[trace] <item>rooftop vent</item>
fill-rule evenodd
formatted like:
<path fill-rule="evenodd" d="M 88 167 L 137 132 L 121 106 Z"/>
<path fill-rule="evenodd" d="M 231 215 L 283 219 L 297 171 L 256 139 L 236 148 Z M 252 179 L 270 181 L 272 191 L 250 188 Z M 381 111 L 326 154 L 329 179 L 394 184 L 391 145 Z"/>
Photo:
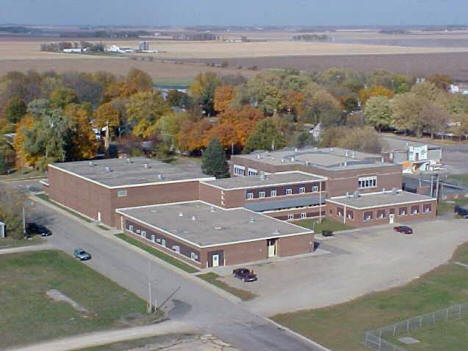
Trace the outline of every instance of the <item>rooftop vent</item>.
<path fill-rule="evenodd" d="M 352 158 L 355 158 L 356 157 L 356 153 L 353 151 L 351 155 Z"/>
<path fill-rule="evenodd" d="M 210 212 L 214 213 L 215 211 L 216 213 L 215 207 L 213 206 L 210 207 Z"/>
<path fill-rule="evenodd" d="M 345 157 L 348 157 L 349 155 L 349 154 L 348 150 L 345 150 Z"/>
<path fill-rule="evenodd" d="M 261 159 L 261 155 L 259 154 L 257 154 L 256 157 L 257 159 Z"/>
<path fill-rule="evenodd" d="M 299 151 L 297 147 L 295 149 L 294 147 L 294 152 L 298 152 Z"/>
<path fill-rule="evenodd" d="M 397 195 L 398 193 L 398 192 L 397 188 L 392 188 L 392 195 Z"/>
<path fill-rule="evenodd" d="M 310 166 L 310 162 L 309 161 L 305 161 L 305 165 L 308 166 Z"/>
<path fill-rule="evenodd" d="M 280 233 L 280 232 L 277 228 L 273 233 L 273 235 L 279 235 Z"/>
<path fill-rule="evenodd" d="M 214 229 L 217 230 L 221 230 L 224 228 L 221 226 L 215 226 Z"/>
<path fill-rule="evenodd" d="M 249 220 L 250 223 L 255 223 L 255 218 L 251 217 Z"/>
<path fill-rule="evenodd" d="M 150 168 L 150 165 L 148 163 L 144 163 L 144 168 L 146 169 Z"/>
<path fill-rule="evenodd" d="M 196 216 L 192 216 L 191 220 L 192 218 L 192 221 L 196 221 Z"/>
<path fill-rule="evenodd" d="M 386 192 L 386 188 L 382 188 L 382 193 L 385 193 Z"/>
<path fill-rule="evenodd" d="M 381 158 L 381 163 L 384 163 L 385 161 L 383 155 Z"/>
<path fill-rule="evenodd" d="M 359 197 L 360 196 L 358 191 L 355 191 L 353 194 L 354 199 L 358 199 Z"/>
<path fill-rule="evenodd" d="M 179 217 L 183 217 L 183 212 L 179 212 Z"/>
<path fill-rule="evenodd" d="M 291 158 L 291 162 L 295 162 L 295 156 L 292 156 Z"/>
<path fill-rule="evenodd" d="M 129 158 L 127 158 L 127 163 L 130 164 L 134 162 Z"/>
<path fill-rule="evenodd" d="M 346 198 L 349 199 L 350 197 L 350 196 L 349 192 L 346 192 Z"/>
<path fill-rule="evenodd" d="M 162 174 L 158 174 L 158 179 L 160 180 L 164 180 L 164 175 Z"/>
<path fill-rule="evenodd" d="M 266 180 L 267 176 L 266 175 L 262 170 L 259 175 L 259 178 L 262 180 Z"/>
<path fill-rule="evenodd" d="M 92 167 L 93 166 L 95 165 L 93 161 L 90 161 L 89 160 L 88 165 Z"/>
<path fill-rule="evenodd" d="M 105 171 L 108 173 L 110 173 L 112 171 L 110 167 L 105 167 Z"/>
<path fill-rule="evenodd" d="M 286 160 L 283 158 L 281 159 L 281 163 L 285 163 Z"/>
<path fill-rule="evenodd" d="M 333 152 L 334 150 L 334 148 L 330 148 L 330 152 Z"/>

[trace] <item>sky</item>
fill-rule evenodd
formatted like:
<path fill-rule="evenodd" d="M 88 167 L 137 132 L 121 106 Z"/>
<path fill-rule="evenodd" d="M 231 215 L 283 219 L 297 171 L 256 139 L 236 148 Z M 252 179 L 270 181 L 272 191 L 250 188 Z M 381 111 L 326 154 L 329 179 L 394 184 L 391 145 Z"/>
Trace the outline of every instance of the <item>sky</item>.
<path fill-rule="evenodd" d="M 260 26 L 271 25 L 308 25 L 312 26 L 329 25 L 435 25 L 468 24 L 468 1 L 464 0 L 0 0 L 0 24 L 63 25 L 126 25 L 139 26 L 148 25 L 153 26 L 220 25 L 256 25 Z"/>

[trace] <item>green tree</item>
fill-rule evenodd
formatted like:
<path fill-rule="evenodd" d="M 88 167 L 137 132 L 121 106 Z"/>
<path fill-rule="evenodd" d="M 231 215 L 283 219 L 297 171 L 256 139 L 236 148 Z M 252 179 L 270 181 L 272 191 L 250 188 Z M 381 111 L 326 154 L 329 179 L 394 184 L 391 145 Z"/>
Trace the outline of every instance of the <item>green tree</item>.
<path fill-rule="evenodd" d="M 23 100 L 22 99 L 18 97 L 14 97 L 14 98 L 9 99 L 6 103 L 3 109 L 3 115 L 5 119 L 12 123 L 16 123 L 25 115 L 27 111 L 27 107 Z"/>
<path fill-rule="evenodd" d="M 216 87 L 220 84 L 220 80 L 216 74 L 211 72 L 201 73 L 196 76 L 192 82 L 191 86 L 189 88 L 189 92 L 192 97 L 204 112 L 207 116 L 211 116 L 215 114 L 214 104 L 214 100 Z"/>
<path fill-rule="evenodd" d="M 133 135 L 140 137 L 147 138 L 156 133 L 158 120 L 163 116 L 170 113 L 171 110 L 159 91 L 142 91 L 131 96 L 127 105 L 126 105 L 128 117 L 128 121 L 133 124 Z"/>
<path fill-rule="evenodd" d="M 214 176 L 217 178 L 225 178 L 229 177 L 229 168 L 226 160 L 226 156 L 221 144 L 217 138 L 213 138 L 208 145 L 202 156 L 202 164 L 201 162 L 202 171 L 206 174 Z"/>
<path fill-rule="evenodd" d="M 363 114 L 365 118 L 367 123 L 377 129 L 379 132 L 383 129 L 389 128 L 391 126 L 392 118 L 392 113 L 391 108 L 390 101 L 387 97 L 383 96 L 378 96 L 372 97 L 366 102 L 365 108 Z"/>
<path fill-rule="evenodd" d="M 64 109 L 68 104 L 74 103 L 78 103 L 78 98 L 74 90 L 70 88 L 63 87 L 59 87 L 51 93 L 50 98 L 50 103 L 53 108 L 60 108 Z"/>
<path fill-rule="evenodd" d="M 420 97 L 410 91 L 409 93 L 400 94 L 394 97 L 391 104 L 392 110 L 392 127 L 398 130 L 415 132 L 417 136 L 421 136 L 423 131 L 424 123 L 421 112 L 425 103 L 426 104 L 430 102 L 424 98 Z"/>
<path fill-rule="evenodd" d="M 6 185 L 0 184 L 0 221 L 4 222 L 6 225 L 7 236 L 17 239 L 23 238 L 23 229 L 22 214 L 23 208 L 26 203 L 26 196 L 21 192 Z"/>
<path fill-rule="evenodd" d="M 257 123 L 255 131 L 248 138 L 242 153 L 247 153 L 251 152 L 255 150 L 270 150 L 270 151 L 282 148 L 282 147 L 286 146 L 286 141 L 271 118 L 267 118 L 262 120 Z"/>

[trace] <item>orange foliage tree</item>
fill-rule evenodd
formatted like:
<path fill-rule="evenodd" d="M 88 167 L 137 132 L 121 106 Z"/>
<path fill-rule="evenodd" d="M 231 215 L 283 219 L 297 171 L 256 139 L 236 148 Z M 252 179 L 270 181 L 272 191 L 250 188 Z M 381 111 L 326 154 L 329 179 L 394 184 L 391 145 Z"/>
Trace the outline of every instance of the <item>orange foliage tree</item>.
<path fill-rule="evenodd" d="M 217 112 L 223 112 L 227 110 L 234 99 L 235 97 L 235 91 L 233 86 L 231 85 L 225 84 L 227 85 L 222 85 L 217 87 L 215 91 L 214 100 L 214 107 Z"/>
<path fill-rule="evenodd" d="M 367 101 L 370 97 L 383 96 L 388 97 L 389 99 L 393 97 L 394 93 L 390 90 L 387 88 L 383 86 L 378 85 L 371 88 L 362 89 L 359 94 L 360 96 L 361 105 L 364 106 Z"/>

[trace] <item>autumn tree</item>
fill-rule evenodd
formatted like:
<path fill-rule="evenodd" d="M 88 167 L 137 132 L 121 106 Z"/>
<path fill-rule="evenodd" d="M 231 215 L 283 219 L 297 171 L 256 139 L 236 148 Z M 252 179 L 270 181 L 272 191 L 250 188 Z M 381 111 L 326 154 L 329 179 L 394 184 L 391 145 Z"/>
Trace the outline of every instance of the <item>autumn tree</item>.
<path fill-rule="evenodd" d="M 66 107 L 66 105 L 73 103 L 78 103 L 78 98 L 74 90 L 69 88 L 61 87 L 59 87 L 51 93 L 50 97 L 50 101 L 51 107 L 56 108 L 62 108 L 62 109 Z"/>
<path fill-rule="evenodd" d="M 433 74 L 428 77 L 427 76 L 427 81 L 433 84 L 438 88 L 442 90 L 447 91 L 452 83 L 452 80 L 450 76 L 444 74 L 436 73 L 437 74 Z"/>
<path fill-rule="evenodd" d="M 267 118 L 260 121 L 257 125 L 255 130 L 249 137 L 247 141 L 243 150 L 244 153 L 248 153 L 257 150 L 270 150 L 270 151 L 282 148 L 282 147 L 286 146 L 286 141 L 279 131 L 277 127 L 271 118 Z"/>
<path fill-rule="evenodd" d="M 339 101 L 332 95 L 328 91 L 321 89 L 316 92 L 313 97 L 311 103 L 311 109 L 309 112 L 310 117 L 304 120 L 304 122 L 310 122 L 316 124 L 320 122 L 325 128 L 327 127 L 341 124 L 343 120 L 342 117 L 342 107 Z"/>
<path fill-rule="evenodd" d="M 226 85 L 222 85 L 218 86 L 215 90 L 214 99 L 214 108 L 218 113 L 226 111 L 230 106 L 234 99 L 235 95 L 235 90 L 233 86 L 224 84 Z"/>
<path fill-rule="evenodd" d="M 217 138 L 213 138 L 209 143 L 205 151 L 203 152 L 201 166 L 202 170 L 205 174 L 214 176 L 217 178 L 225 178 L 229 177 L 229 169 L 228 164 L 226 160 L 226 155 L 221 144 Z"/>
<path fill-rule="evenodd" d="M 16 189 L 5 184 L 0 184 L 0 221 L 6 224 L 7 236 L 17 239 L 22 239 L 24 236 L 22 212 L 23 214 L 23 208 L 26 207 L 26 195 L 17 189 Z"/>
<path fill-rule="evenodd" d="M 413 86 L 411 89 L 411 93 L 415 94 L 418 97 L 423 98 L 430 101 L 435 101 L 437 98 L 442 92 L 435 84 L 428 82 L 423 82 Z"/>
<path fill-rule="evenodd" d="M 394 98 L 391 105 L 392 109 L 392 127 L 401 131 L 415 131 L 418 136 L 421 136 L 423 128 L 423 122 L 421 119 L 421 114 L 422 108 L 425 102 L 415 94 L 410 92 L 411 93 L 399 94 Z M 425 103 L 428 103 L 427 99 Z"/>
<path fill-rule="evenodd" d="M 367 101 L 363 113 L 364 116 L 367 123 L 375 128 L 380 132 L 382 129 L 386 129 L 390 127 L 392 123 L 392 113 L 390 101 L 387 97 L 383 96 L 370 97 Z"/>
<path fill-rule="evenodd" d="M 3 107 L 3 117 L 7 120 L 12 123 L 16 123 L 25 115 L 27 108 L 26 104 L 24 102 L 21 98 L 17 97 L 13 97 L 7 101 Z"/>
<path fill-rule="evenodd" d="M 170 109 L 166 102 L 159 91 L 150 90 L 152 91 L 145 91 L 137 93 L 130 97 L 128 104 L 126 105 L 128 117 L 128 121 L 133 124 L 133 128 L 132 133 L 136 136 L 146 138 L 156 133 L 158 120 L 163 116 L 170 113 Z"/>
<path fill-rule="evenodd" d="M 207 116 L 211 116 L 215 114 L 214 103 L 214 99 L 216 87 L 220 84 L 220 80 L 216 74 L 212 72 L 207 72 L 198 74 L 193 80 L 191 85 L 189 88 L 189 92 L 196 104 L 198 104 L 203 111 Z"/>
<path fill-rule="evenodd" d="M 84 105 L 70 104 L 64 109 L 64 116 L 70 120 L 67 123 L 70 130 L 70 142 L 72 146 L 69 151 L 67 158 L 69 160 L 76 160 L 91 159 L 95 157 L 97 153 L 97 143 L 95 134 L 91 127 L 91 119 L 92 111 Z"/>
<path fill-rule="evenodd" d="M 105 144 L 104 146 L 107 153 L 110 146 L 111 139 L 114 133 L 114 130 L 120 126 L 120 111 L 114 106 L 112 102 L 108 102 L 99 106 L 95 112 L 94 126 L 101 129 L 106 128 L 105 140 Z"/>
<path fill-rule="evenodd" d="M 16 153 L 16 167 L 21 168 L 33 165 L 38 161 L 38 157 L 30 155 L 25 149 L 25 145 L 26 133 L 31 130 L 35 123 L 35 118 L 31 114 L 27 114 L 26 116 L 17 123 L 15 131 L 14 146 Z"/>
<path fill-rule="evenodd" d="M 342 126 L 338 127 L 332 127 L 327 129 L 321 136 L 320 147 L 339 147 L 352 150 L 374 153 L 380 153 L 382 148 L 379 137 L 379 136 L 372 127 L 362 127 L 352 128 Z"/>
<path fill-rule="evenodd" d="M 179 134 L 178 135 L 178 142 L 179 148 L 183 151 L 193 152 L 198 151 L 205 147 L 206 147 L 206 136 L 209 132 L 212 127 L 211 123 L 207 119 L 203 118 L 192 118 L 187 120 L 181 125 Z"/>
<path fill-rule="evenodd" d="M 360 99 L 362 105 L 365 105 L 368 99 L 372 97 L 381 96 L 383 96 L 389 98 L 389 99 L 393 97 L 393 92 L 389 89 L 383 86 L 378 85 L 371 88 L 364 89 L 360 91 L 359 95 Z"/>

